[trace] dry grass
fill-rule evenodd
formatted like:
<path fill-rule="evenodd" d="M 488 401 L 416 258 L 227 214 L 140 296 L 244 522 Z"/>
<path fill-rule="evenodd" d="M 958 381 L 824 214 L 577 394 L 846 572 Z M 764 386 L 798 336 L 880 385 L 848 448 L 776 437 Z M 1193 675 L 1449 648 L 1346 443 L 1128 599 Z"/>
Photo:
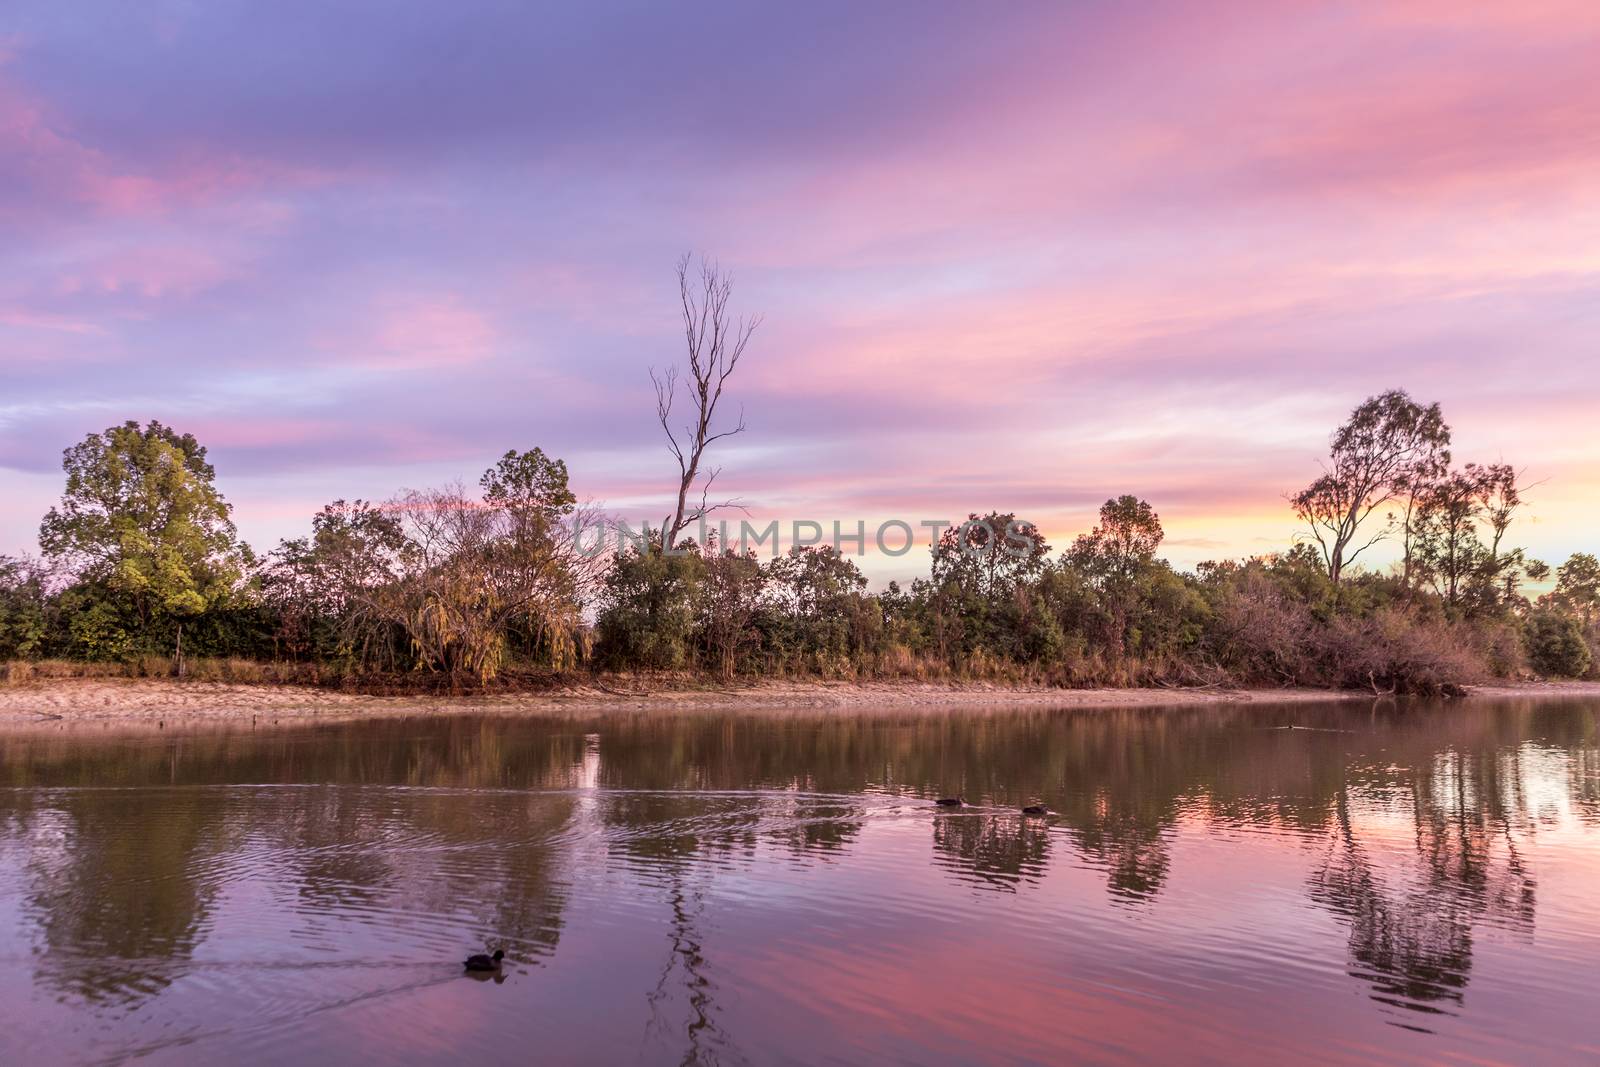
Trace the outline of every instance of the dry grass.
<path fill-rule="evenodd" d="M 15 686 L 67 679 L 157 679 L 177 677 L 175 659 L 164 656 L 144 656 L 130 661 L 92 662 L 62 660 L 10 661 L 0 664 L 0 685 Z M 318 684 L 321 680 L 314 665 L 265 662 L 233 657 L 220 658 L 188 658 L 184 680 L 249 685 L 292 684 Z"/>

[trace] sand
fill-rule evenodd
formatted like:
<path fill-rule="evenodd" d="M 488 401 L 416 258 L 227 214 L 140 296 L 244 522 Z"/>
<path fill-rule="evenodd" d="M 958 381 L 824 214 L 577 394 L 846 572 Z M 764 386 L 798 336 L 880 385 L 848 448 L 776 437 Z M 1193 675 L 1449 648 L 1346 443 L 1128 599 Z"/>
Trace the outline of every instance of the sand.
<path fill-rule="evenodd" d="M 1372 699 L 1372 694 L 1311 689 L 1060 689 L 971 684 L 776 682 L 729 688 L 626 692 L 584 685 L 552 692 L 468 697 L 412 696 L 369 696 L 306 687 L 123 679 L 60 679 L 0 688 L 0 729 L 40 724 L 166 727 L 237 722 L 264 725 L 346 720 L 358 718 L 475 713 L 517 714 L 601 712 L 622 709 L 684 710 L 909 707 L 1150 707 Z M 1477 688 L 1474 697 L 1600 696 L 1600 682 L 1506 684 Z"/>

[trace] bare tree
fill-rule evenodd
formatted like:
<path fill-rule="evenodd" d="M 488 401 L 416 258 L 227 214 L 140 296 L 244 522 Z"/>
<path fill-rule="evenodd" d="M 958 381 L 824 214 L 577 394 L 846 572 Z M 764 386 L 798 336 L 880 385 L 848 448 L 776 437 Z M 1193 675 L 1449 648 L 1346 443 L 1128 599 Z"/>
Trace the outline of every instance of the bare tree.
<path fill-rule="evenodd" d="M 687 351 L 687 380 L 683 384 L 694 406 L 693 417 L 675 432 L 671 416 L 679 385 L 679 369 L 674 364 L 658 375 L 652 367 L 650 374 L 657 398 L 657 415 L 679 469 L 675 514 L 664 523 L 663 547 L 670 551 L 684 528 L 718 509 L 742 507 L 736 499 L 712 503 L 708 495 L 721 467 L 702 468 L 706 449 L 717 441 L 745 431 L 743 413 L 730 429 L 716 430 L 714 421 L 727 379 L 732 375 L 761 319 L 757 316 L 732 320 L 728 307 L 733 281 L 717 264 L 701 259 L 697 272 L 691 273 L 691 257 L 680 258 L 677 271 Z M 699 504 L 689 502 L 698 482 Z"/>

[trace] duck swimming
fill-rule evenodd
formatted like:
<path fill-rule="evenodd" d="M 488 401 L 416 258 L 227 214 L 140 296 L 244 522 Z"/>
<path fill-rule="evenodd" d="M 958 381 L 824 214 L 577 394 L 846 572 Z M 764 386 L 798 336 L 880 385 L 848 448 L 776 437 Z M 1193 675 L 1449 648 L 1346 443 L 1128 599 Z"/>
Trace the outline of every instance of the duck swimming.
<path fill-rule="evenodd" d="M 965 801 L 963 797 L 947 797 L 936 800 L 936 805 L 942 807 L 960 807 L 965 806 Z"/>
<path fill-rule="evenodd" d="M 1021 809 L 1024 816 L 1045 816 L 1050 814 L 1050 810 L 1042 804 L 1027 805 Z"/>
<path fill-rule="evenodd" d="M 463 965 L 466 971 L 473 972 L 490 972 L 499 970 L 505 954 L 502 950 L 497 949 L 492 955 L 482 954 L 475 954 L 470 956 L 465 960 Z"/>

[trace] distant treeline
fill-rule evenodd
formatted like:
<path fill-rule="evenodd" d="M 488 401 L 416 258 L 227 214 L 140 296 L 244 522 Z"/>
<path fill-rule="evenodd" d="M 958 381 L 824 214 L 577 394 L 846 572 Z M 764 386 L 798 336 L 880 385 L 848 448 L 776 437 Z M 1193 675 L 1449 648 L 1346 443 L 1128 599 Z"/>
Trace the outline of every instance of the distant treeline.
<path fill-rule="evenodd" d="M 536 449 L 507 453 L 470 492 L 459 484 L 378 503 L 335 501 L 313 518 L 310 532 L 258 556 L 239 540 L 201 443 L 160 423 L 116 425 L 66 450 L 63 500 L 42 519 L 39 558 L 0 557 L 0 661 L 53 659 L 128 663 L 155 656 L 181 674 L 186 656 L 229 657 L 300 666 L 289 675 L 327 681 L 402 680 L 476 687 L 551 671 L 684 672 L 720 677 L 791 675 L 844 679 L 990 679 L 1074 685 L 1304 685 L 1437 693 L 1492 676 L 1589 674 L 1600 629 L 1600 562 L 1579 553 L 1552 571 L 1511 545 L 1512 522 L 1522 501 L 1514 468 L 1501 464 L 1452 468 L 1441 411 L 1395 391 L 1367 400 L 1334 435 L 1323 475 L 1290 500 L 1309 536 L 1284 552 L 1179 571 L 1157 556 L 1164 532 L 1154 508 L 1131 494 L 1106 501 L 1095 526 L 1058 553 L 1029 525 L 1023 540 L 1000 545 L 976 523 L 944 530 L 925 577 L 873 592 L 853 559 L 827 547 L 802 547 L 772 560 L 686 539 L 682 531 L 702 513 L 685 505 L 652 541 L 602 556 L 585 553 L 574 530 L 583 515 L 563 463 Z M 1382 571 L 1362 569 L 1356 558 L 1381 537 L 1398 544 L 1400 562 Z M 1007 530 L 1018 515 L 974 511 L 993 530 Z M 1555 578 L 1553 591 L 1531 602 L 1523 586 Z"/>

